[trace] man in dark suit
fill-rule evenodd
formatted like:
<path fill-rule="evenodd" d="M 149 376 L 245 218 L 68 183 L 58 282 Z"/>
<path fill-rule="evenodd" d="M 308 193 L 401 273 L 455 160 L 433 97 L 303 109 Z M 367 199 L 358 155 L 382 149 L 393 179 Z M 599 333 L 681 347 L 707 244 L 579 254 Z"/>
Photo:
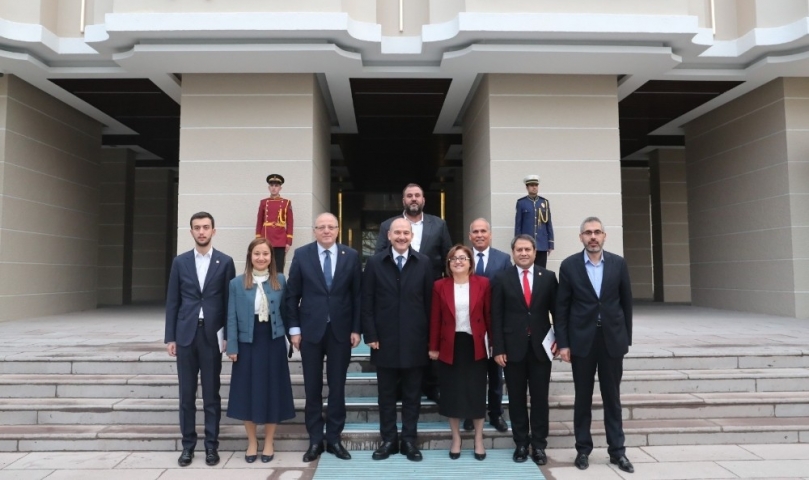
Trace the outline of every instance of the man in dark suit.
<path fill-rule="evenodd" d="M 352 249 L 336 243 L 339 228 L 337 218 L 329 213 L 323 213 L 315 219 L 314 232 L 316 241 L 296 249 L 290 269 L 285 296 L 285 324 L 291 337 L 291 342 L 301 353 L 306 398 L 305 409 L 305 422 L 311 444 L 303 458 L 304 463 L 316 460 L 323 451 L 324 425 L 326 432 L 326 451 L 341 459 L 348 460 L 351 456 L 341 443 L 341 434 L 346 420 L 345 391 L 346 376 L 352 349 L 360 344 L 360 297 L 361 267 L 358 253 Z M 324 423 L 322 400 L 324 356 L 326 360 L 326 375 L 329 388 L 327 418 Z"/>
<path fill-rule="evenodd" d="M 423 212 L 425 201 L 423 189 L 418 184 L 410 183 L 403 190 L 403 202 L 404 210 L 402 216 L 395 216 L 382 223 L 376 244 L 375 251 L 377 253 L 389 250 L 391 246 L 388 236 L 391 225 L 394 220 L 403 218 L 409 221 L 413 232 L 411 245 L 412 249 L 428 257 L 432 265 L 434 278 L 439 280 L 443 275 L 445 267 L 446 256 L 452 246 L 448 229 L 445 222 L 440 218 Z M 422 390 L 428 399 L 438 402 L 440 398 L 438 383 L 437 362 L 429 360 L 424 372 Z"/>
<path fill-rule="evenodd" d="M 469 239 L 473 247 L 473 261 L 475 275 L 485 276 L 492 282 L 500 271 L 508 269 L 512 266 L 510 256 L 506 253 L 491 247 L 491 229 L 490 224 L 485 218 L 479 218 L 470 223 Z M 488 411 L 490 424 L 499 432 L 504 432 L 508 431 L 508 426 L 502 417 L 503 413 L 502 405 L 503 369 L 496 362 L 492 356 L 488 360 Z M 475 428 L 471 419 L 466 419 L 463 425 L 465 430 L 470 431 Z"/>
<path fill-rule="evenodd" d="M 179 383 L 180 420 L 183 450 L 177 462 L 182 467 L 188 466 L 192 461 L 197 440 L 197 434 L 195 429 L 197 377 L 201 377 L 205 427 L 206 464 L 212 466 L 219 463 L 218 446 L 219 423 L 221 415 L 220 380 L 222 351 L 217 336 L 226 324 L 229 283 L 235 276 L 235 268 L 232 258 L 212 248 L 211 241 L 216 232 L 213 216 L 206 212 L 200 212 L 193 215 L 190 220 L 191 234 L 195 241 L 195 248 L 174 258 L 168 283 L 166 307 L 165 341 L 169 355 L 176 357 Z"/>
<path fill-rule="evenodd" d="M 580 227 L 580 239 L 586 249 L 565 259 L 560 266 L 560 279 L 556 317 L 556 336 L 562 360 L 571 362 L 575 390 L 574 413 L 574 430 L 577 454 L 575 465 L 583 470 L 589 467 L 588 457 L 593 447 L 590 429 L 592 417 L 591 408 L 595 374 L 597 370 L 603 403 L 604 419 L 610 461 L 623 471 L 631 473 L 635 470 L 625 454 L 620 395 L 620 385 L 623 369 L 623 358 L 631 344 L 632 334 L 632 296 L 628 268 L 623 258 L 603 250 L 606 234 L 602 223 L 597 217 L 588 217 Z"/>
<path fill-rule="evenodd" d="M 399 451 L 412 461 L 421 461 L 423 456 L 416 445 L 417 425 L 420 410 L 422 374 L 428 359 L 429 324 L 434 277 L 430 259 L 411 248 L 412 231 L 410 222 L 400 217 L 392 222 L 388 234 L 391 247 L 367 260 L 362 285 L 362 323 L 364 339 L 371 349 L 371 361 L 377 371 L 381 443 L 371 456 L 375 460 L 382 460 Z M 397 386 L 400 382 L 402 393 L 402 421 L 401 444 L 399 446 L 396 422 Z"/>
<path fill-rule="evenodd" d="M 538 465 L 545 465 L 548 461 L 545 452 L 549 430 L 549 413 L 548 394 L 552 364 L 542 343 L 551 328 L 550 316 L 554 314 L 556 299 L 557 281 L 554 273 L 535 264 L 536 246 L 534 239 L 528 235 L 519 235 L 512 240 L 511 245 L 515 267 L 499 272 L 493 284 L 492 310 L 493 354 L 496 362 L 504 368 L 505 379 L 509 394 L 509 411 L 515 448 L 513 459 L 517 463 L 525 462 L 529 456 L 528 446 L 531 445 L 531 458 Z M 528 388 L 531 397 L 530 428 L 526 393 Z"/>

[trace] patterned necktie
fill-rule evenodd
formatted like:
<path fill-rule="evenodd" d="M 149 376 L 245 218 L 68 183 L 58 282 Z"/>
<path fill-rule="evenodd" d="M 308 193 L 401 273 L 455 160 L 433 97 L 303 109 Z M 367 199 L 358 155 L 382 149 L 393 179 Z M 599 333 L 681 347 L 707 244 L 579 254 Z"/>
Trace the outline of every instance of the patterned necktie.
<path fill-rule="evenodd" d="M 397 266 L 400 272 L 403 268 L 403 262 L 404 258 L 402 255 L 398 255 L 400 256 L 397 256 Z"/>
<path fill-rule="evenodd" d="M 478 253 L 477 255 L 479 258 L 475 271 L 475 274 L 480 276 L 484 275 L 484 263 L 483 259 L 484 255 L 483 253 Z"/>
<path fill-rule="evenodd" d="M 523 270 L 523 277 L 522 282 L 524 298 L 526 303 L 526 305 L 530 307 L 531 299 L 531 291 L 529 282 L 528 278 L 529 270 L 525 269 L 527 270 Z"/>
<path fill-rule="evenodd" d="M 323 264 L 323 270 L 325 282 L 328 288 L 330 289 L 332 282 L 332 266 L 330 256 L 331 252 L 328 250 L 324 250 L 325 258 Z"/>

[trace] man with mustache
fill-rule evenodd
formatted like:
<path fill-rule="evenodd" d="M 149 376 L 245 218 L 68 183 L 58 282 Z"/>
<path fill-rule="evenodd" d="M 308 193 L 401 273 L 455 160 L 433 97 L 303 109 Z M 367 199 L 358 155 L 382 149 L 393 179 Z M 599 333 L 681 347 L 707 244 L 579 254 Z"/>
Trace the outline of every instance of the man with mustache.
<path fill-rule="evenodd" d="M 633 473 L 635 469 L 625 454 L 620 388 L 623 358 L 632 342 L 632 295 L 627 264 L 622 257 L 602 250 L 607 235 L 601 221 L 596 217 L 588 217 L 581 223 L 580 240 L 584 246 L 584 251 L 572 255 L 564 260 L 560 267 L 555 323 L 557 344 L 561 359 L 571 363 L 575 390 L 574 411 L 575 446 L 577 451 L 575 466 L 582 470 L 589 468 L 588 457 L 594 447 L 590 431 L 592 416 L 592 398 L 595 374 L 597 370 L 603 405 L 605 427 L 610 461 L 623 471 Z"/>

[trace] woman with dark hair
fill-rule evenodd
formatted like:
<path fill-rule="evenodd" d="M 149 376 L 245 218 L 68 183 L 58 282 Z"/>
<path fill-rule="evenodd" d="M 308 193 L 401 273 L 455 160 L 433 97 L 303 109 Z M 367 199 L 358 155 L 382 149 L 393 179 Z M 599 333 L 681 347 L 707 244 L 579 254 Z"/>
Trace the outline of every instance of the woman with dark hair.
<path fill-rule="evenodd" d="M 434 283 L 432 302 L 429 355 L 431 359 L 438 360 L 441 397 L 438 413 L 448 417 L 452 433 L 452 444 L 448 455 L 453 460 L 459 458 L 462 440 L 460 434 L 460 418 L 472 418 L 475 430 L 474 456 L 478 461 L 486 458 L 482 430 L 486 410 L 487 360 L 488 356 L 486 338 L 491 333 L 491 290 L 487 277 L 473 275 L 472 252 L 468 247 L 458 244 L 451 248 L 447 256 L 446 277 Z"/>
<path fill-rule="evenodd" d="M 257 457 L 258 445 L 256 424 L 265 424 L 265 441 L 261 459 L 265 464 L 274 458 L 274 433 L 278 423 L 294 418 L 295 414 L 283 323 L 281 302 L 285 285 L 284 276 L 277 273 L 271 245 L 266 238 L 255 238 L 248 247 L 244 274 L 236 277 L 230 282 L 228 305 L 227 334 L 227 355 L 233 362 L 227 416 L 243 421 L 249 442 L 245 456 L 246 463 L 253 463 Z"/>

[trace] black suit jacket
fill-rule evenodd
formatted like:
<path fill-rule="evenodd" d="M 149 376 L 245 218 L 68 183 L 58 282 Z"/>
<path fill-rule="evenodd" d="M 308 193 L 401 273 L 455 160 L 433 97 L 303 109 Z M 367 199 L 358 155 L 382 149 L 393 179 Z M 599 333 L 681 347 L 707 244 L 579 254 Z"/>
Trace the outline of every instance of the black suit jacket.
<path fill-rule="evenodd" d="M 591 349 L 597 329 L 596 323 L 600 314 L 607 351 L 611 357 L 616 358 L 625 355 L 632 342 L 632 296 L 628 268 L 622 256 L 603 251 L 603 274 L 600 297 L 597 295 L 587 274 L 584 261 L 584 250 L 566 258 L 560 266 L 559 287 L 555 320 L 557 344 L 559 348 L 570 348 L 571 354 L 577 356 L 587 356 Z"/>
<path fill-rule="evenodd" d="M 371 360 L 374 365 L 389 368 L 410 368 L 428 365 L 429 324 L 433 284 L 433 270 L 428 258 L 411 248 L 403 270 L 399 271 L 393 259 L 390 249 L 376 254 L 367 260 L 362 282 L 362 324 L 365 343 L 379 342 L 379 350 L 371 349 Z"/>
<path fill-rule="evenodd" d="M 423 217 L 423 230 L 419 253 L 427 256 L 432 264 L 434 279 L 442 278 L 445 268 L 446 256 L 453 245 L 445 222 L 441 218 L 424 213 Z M 393 221 L 404 217 L 400 215 L 386 220 L 381 224 L 378 238 L 376 243 L 375 252 L 377 253 L 390 250 L 391 245 L 388 239 L 388 232 Z"/>
<path fill-rule="evenodd" d="M 498 273 L 492 287 L 492 311 L 493 355 L 506 354 L 509 362 L 523 360 L 528 350 L 529 340 L 536 358 L 542 362 L 550 362 L 541 344 L 551 327 L 550 315 L 555 315 L 557 287 L 556 273 L 535 265 L 530 307 L 526 305 L 522 289 L 520 268 L 514 266 Z M 527 335 L 529 327 L 531 335 Z"/>
<path fill-rule="evenodd" d="M 212 254 L 203 289 L 200 290 L 196 269 L 194 250 L 181 254 L 174 258 L 171 268 L 167 291 L 165 333 L 165 343 L 176 342 L 178 346 L 189 346 L 193 341 L 196 334 L 199 315 L 201 307 L 205 318 L 204 329 L 210 345 L 216 345 L 217 341 L 216 332 L 226 324 L 229 289 L 229 281 L 235 277 L 235 268 L 232 258 L 216 249 L 212 249 Z"/>
<path fill-rule="evenodd" d="M 325 332 L 327 317 L 331 323 L 332 332 L 336 340 L 341 343 L 350 341 L 350 333 L 360 333 L 361 265 L 357 251 L 337 243 L 338 250 L 331 288 L 327 288 L 318 254 L 317 243 L 313 242 L 296 249 L 286 283 L 284 324 L 287 329 L 294 327 L 301 328 L 301 340 L 309 342 L 320 342 Z"/>

